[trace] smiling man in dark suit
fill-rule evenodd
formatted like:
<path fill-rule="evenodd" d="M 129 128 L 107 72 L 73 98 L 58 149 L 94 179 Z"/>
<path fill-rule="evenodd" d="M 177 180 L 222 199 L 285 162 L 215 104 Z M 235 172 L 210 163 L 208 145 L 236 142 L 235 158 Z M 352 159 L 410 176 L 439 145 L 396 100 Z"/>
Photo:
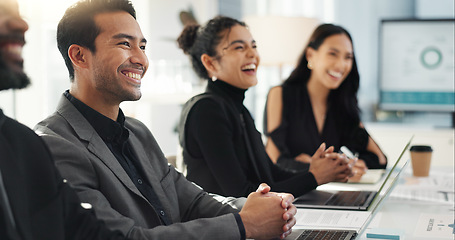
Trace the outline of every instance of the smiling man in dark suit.
<path fill-rule="evenodd" d="M 38 124 L 35 129 L 43 138 L 50 148 L 56 160 L 57 167 L 65 178 L 74 186 L 82 200 L 91 203 L 100 218 L 112 229 L 118 229 L 132 239 L 232 239 L 285 237 L 295 223 L 296 208 L 292 203 L 292 195 L 270 193 L 268 186 L 261 192 L 252 193 L 247 199 L 236 199 L 210 195 L 188 180 L 184 176 L 169 165 L 153 136 L 143 123 L 135 119 L 125 116 L 119 107 L 121 102 L 138 100 L 141 96 L 141 81 L 148 67 L 148 60 L 145 54 L 146 41 L 136 20 L 135 11 L 130 2 L 126 0 L 83 0 L 68 9 L 59 24 L 57 31 L 57 41 L 70 75 L 71 87 L 62 96 L 56 112 Z"/>

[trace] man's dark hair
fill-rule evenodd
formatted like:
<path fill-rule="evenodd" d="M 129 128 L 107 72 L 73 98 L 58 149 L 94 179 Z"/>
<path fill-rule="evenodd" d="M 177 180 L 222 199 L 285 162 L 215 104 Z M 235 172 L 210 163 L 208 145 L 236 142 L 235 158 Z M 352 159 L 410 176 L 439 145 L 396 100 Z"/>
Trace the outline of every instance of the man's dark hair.
<path fill-rule="evenodd" d="M 111 12 L 124 11 L 128 13 L 136 19 L 136 12 L 130 0 L 82 0 L 67 9 L 64 15 L 58 24 L 57 33 L 57 42 L 59 50 L 64 59 L 69 72 L 70 80 L 74 81 L 74 69 L 71 61 L 68 55 L 68 49 L 73 43 L 87 48 L 94 53 L 96 52 L 95 41 L 100 32 L 99 26 L 97 26 L 94 19 L 95 15 L 102 13 Z"/>

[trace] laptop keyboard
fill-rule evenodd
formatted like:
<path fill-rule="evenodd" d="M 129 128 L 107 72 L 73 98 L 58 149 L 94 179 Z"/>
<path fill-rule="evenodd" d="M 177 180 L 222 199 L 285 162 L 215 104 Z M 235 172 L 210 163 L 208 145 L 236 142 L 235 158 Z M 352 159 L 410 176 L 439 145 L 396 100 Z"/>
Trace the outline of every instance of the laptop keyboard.
<path fill-rule="evenodd" d="M 338 239 L 342 240 L 346 239 L 346 238 L 350 232 L 349 231 L 335 230 L 306 230 L 302 232 L 302 234 L 296 239 L 299 240 L 306 240 L 304 239 L 313 240 L 338 240 Z M 355 234 L 354 236 L 353 235 L 351 239 L 355 239 Z"/>
<path fill-rule="evenodd" d="M 364 191 L 342 191 L 333 195 L 325 204 L 325 205 L 336 206 L 359 206 L 363 205 L 368 198 L 371 193 L 372 192 Z"/>

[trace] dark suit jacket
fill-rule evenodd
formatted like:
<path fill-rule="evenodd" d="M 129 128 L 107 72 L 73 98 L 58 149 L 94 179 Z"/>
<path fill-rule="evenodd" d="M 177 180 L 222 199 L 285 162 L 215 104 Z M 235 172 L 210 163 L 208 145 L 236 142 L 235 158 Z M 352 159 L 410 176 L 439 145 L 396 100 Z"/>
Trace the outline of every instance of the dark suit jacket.
<path fill-rule="evenodd" d="M 10 118 L 6 117 L 0 109 L 0 169 L 4 187 L 17 230 L 9 229 L 10 238 L 0 234 L 0 239 L 44 239 L 48 240 L 75 239 L 107 239 L 108 235 L 104 224 L 96 219 L 93 210 L 87 210 L 81 207 L 79 199 L 73 190 L 63 180 L 56 169 L 50 154 L 44 143 L 32 130 Z M 118 231 L 116 237 L 123 238 Z M 0 214 L 0 218 L 8 219 Z M 0 225 L 4 229 L 8 227 Z"/>
<path fill-rule="evenodd" d="M 219 202 L 196 185 L 186 180 L 184 176 L 169 165 L 150 131 L 140 121 L 130 118 L 126 119 L 125 126 L 130 132 L 129 141 L 146 175 L 147 180 L 152 186 L 174 224 L 167 226 L 160 226 L 159 217 L 152 206 L 135 186 L 115 157 L 97 133 L 81 114 L 63 95 L 56 112 L 52 115 L 38 124 L 35 129 L 43 138 L 49 147 L 56 160 L 57 167 L 61 173 L 74 187 L 82 200 L 91 203 L 98 215 L 111 229 L 119 229 L 130 237 L 138 239 L 240 239 L 240 232 L 233 213 L 239 212 L 228 204 Z"/>

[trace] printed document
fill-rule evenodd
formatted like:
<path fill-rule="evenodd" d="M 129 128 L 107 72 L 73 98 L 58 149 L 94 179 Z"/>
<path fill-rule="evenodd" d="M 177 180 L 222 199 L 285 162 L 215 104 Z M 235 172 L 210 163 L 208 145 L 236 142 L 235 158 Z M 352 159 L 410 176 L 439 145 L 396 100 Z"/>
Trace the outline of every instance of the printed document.
<path fill-rule="evenodd" d="M 428 239 L 440 238 L 449 239 L 454 239 L 455 235 L 454 228 L 454 223 L 455 223 L 453 215 L 441 215 L 421 214 L 417 225 L 414 234 L 415 236 L 424 237 L 428 237 Z"/>
<path fill-rule="evenodd" d="M 316 229 L 343 229 L 356 230 L 360 229 L 367 220 L 371 212 L 367 211 L 354 211 L 336 210 L 314 209 L 298 209 L 296 216 L 297 222 L 295 226 L 296 229 L 309 229 L 307 228 Z"/>
<path fill-rule="evenodd" d="M 408 177 L 400 180 L 403 182 L 396 186 L 391 194 L 390 199 L 405 199 L 425 201 L 440 203 L 454 204 L 454 177 L 453 173 L 435 173 L 431 172 L 433 173 L 428 177 Z"/>

